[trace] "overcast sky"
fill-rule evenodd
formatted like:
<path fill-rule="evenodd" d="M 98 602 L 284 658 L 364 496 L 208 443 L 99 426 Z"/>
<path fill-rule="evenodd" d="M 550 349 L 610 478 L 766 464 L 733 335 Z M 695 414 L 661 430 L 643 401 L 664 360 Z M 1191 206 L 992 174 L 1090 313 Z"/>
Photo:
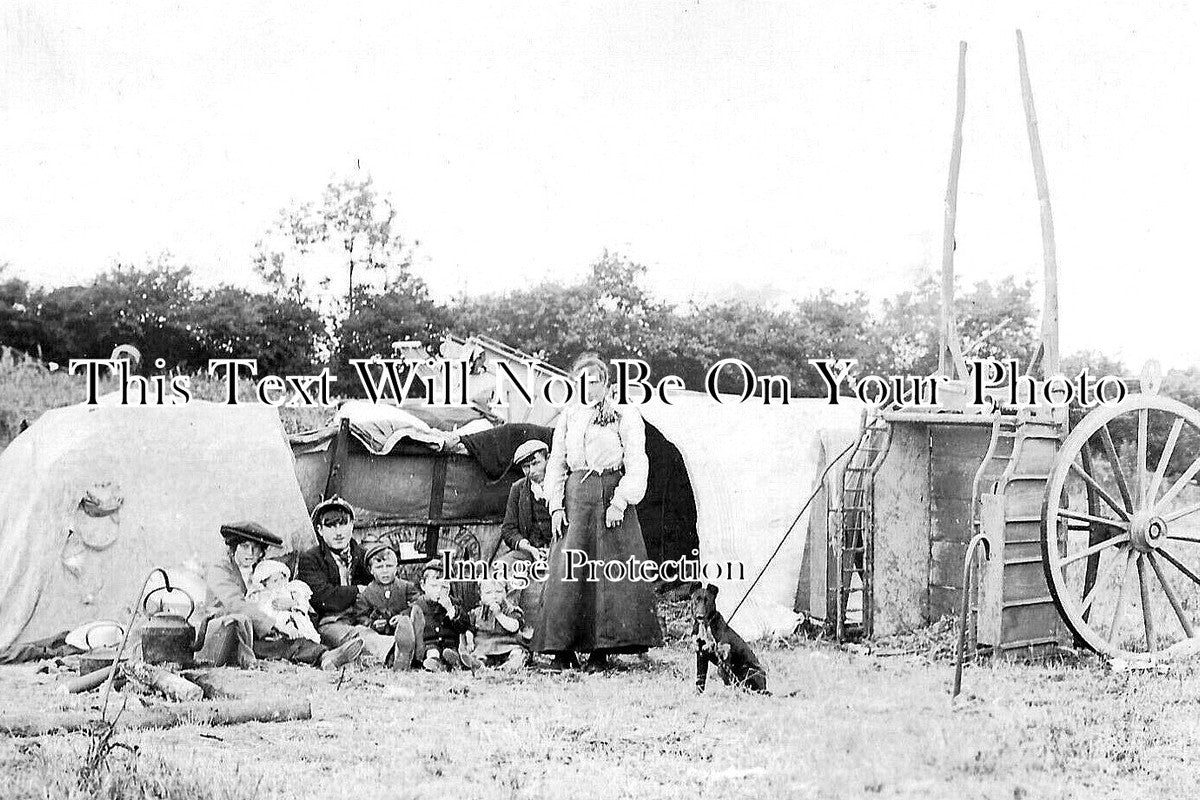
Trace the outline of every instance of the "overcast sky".
<path fill-rule="evenodd" d="M 251 247 L 282 205 L 316 196 L 330 176 L 361 163 L 396 200 L 403 230 L 421 241 L 418 269 L 439 296 L 522 286 L 550 276 L 574 280 L 607 247 L 648 265 L 650 288 L 672 300 L 718 295 L 734 284 L 783 296 L 803 296 L 821 287 L 885 296 L 939 265 L 958 41 L 968 40 L 968 97 L 956 253 L 960 283 L 1012 274 L 1041 283 L 1039 220 L 1017 75 L 1015 28 L 1025 32 L 1057 227 L 1063 350 L 1097 348 L 1137 364 L 1152 356 L 1172 367 L 1200 363 L 1200 337 L 1192 336 L 1200 128 L 1196 108 L 1200 12 L 1184 3 L 701 2 L 555 3 L 154 3 L 5 3 L 0 68 L 0 258 L 18 276 L 49 285 L 81 280 L 120 260 L 139 262 L 165 248 L 192 265 L 203 282 L 251 284 Z"/>

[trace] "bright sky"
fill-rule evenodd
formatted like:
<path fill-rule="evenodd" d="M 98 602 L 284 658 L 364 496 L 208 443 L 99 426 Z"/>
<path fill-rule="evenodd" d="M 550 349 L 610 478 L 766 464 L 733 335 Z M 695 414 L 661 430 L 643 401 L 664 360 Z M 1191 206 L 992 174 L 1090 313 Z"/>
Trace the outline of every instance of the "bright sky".
<path fill-rule="evenodd" d="M 958 41 L 968 40 L 968 95 L 956 256 L 960 283 L 1011 274 L 1040 281 L 1039 220 L 1017 75 L 1015 28 L 1025 33 L 1057 227 L 1063 350 L 1096 348 L 1138 364 L 1152 356 L 1173 367 L 1200 362 L 1200 337 L 1185 336 L 1193 312 L 1200 127 L 1196 90 L 1200 10 L 1185 3 L 708 2 L 544 3 L 53 3 L 16 1 L 0 10 L 0 258 L 18 276 L 49 286 L 84 279 L 119 259 L 136 262 L 167 248 L 208 282 L 252 283 L 249 252 L 280 206 L 318 195 L 327 178 L 360 162 L 396 200 L 404 230 L 421 241 L 419 270 L 439 296 L 523 286 L 545 277 L 577 278 L 607 246 L 650 266 L 650 288 L 673 300 L 717 295 L 734 286 L 801 297 L 821 287 L 890 295 L 939 263 Z"/>

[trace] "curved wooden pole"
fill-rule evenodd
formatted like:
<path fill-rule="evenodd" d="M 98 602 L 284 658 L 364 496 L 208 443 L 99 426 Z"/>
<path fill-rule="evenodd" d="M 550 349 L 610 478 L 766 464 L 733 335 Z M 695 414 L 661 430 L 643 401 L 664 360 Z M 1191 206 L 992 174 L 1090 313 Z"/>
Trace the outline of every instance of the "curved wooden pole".
<path fill-rule="evenodd" d="M 955 372 L 957 377 L 965 380 L 967 376 L 959 341 L 954 309 L 954 266 L 955 232 L 958 188 L 963 138 L 962 134 L 965 111 L 965 63 L 967 44 L 960 41 L 957 86 L 956 114 L 945 202 L 945 214 L 941 279 L 941 321 L 939 337 L 939 374 L 948 376 Z"/>
<path fill-rule="evenodd" d="M 1027 67 L 1024 41 L 1021 31 L 1016 30 L 1020 80 L 1031 151 L 1034 175 L 1040 209 L 1044 262 L 1044 297 L 1042 327 L 1042 374 L 1047 377 L 1059 373 L 1059 359 L 1057 267 L 1053 220 L 1048 183 L 1038 128 L 1031 85 Z"/>

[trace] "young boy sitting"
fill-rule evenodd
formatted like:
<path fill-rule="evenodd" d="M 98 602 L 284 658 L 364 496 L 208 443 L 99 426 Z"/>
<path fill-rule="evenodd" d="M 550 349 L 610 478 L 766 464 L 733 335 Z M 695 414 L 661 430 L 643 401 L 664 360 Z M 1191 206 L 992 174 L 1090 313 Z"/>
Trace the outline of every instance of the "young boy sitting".
<path fill-rule="evenodd" d="M 439 560 L 432 560 L 425 565 L 421 578 L 421 593 L 416 602 L 422 611 L 424 620 L 423 637 L 419 656 L 425 669 L 436 672 L 460 668 L 464 663 L 457 649 L 460 635 L 466 632 L 469 626 L 469 619 L 465 611 L 456 607 L 450 596 L 450 583 L 444 576 L 442 565 Z"/>
<path fill-rule="evenodd" d="M 529 654 L 520 636 L 523 618 L 522 610 L 509 599 L 505 583 L 500 581 L 484 581 L 480 583 L 481 604 L 471 611 L 469 616 L 471 627 L 466 636 L 469 648 L 474 659 L 489 667 L 499 666 L 506 671 L 517 671 L 527 663 Z"/>
<path fill-rule="evenodd" d="M 373 578 L 372 582 L 360 591 L 352 613 L 352 623 L 370 628 L 374 635 L 364 635 L 364 645 L 397 671 L 409 669 L 413 664 L 416 645 L 422 635 L 424 615 L 417 601 L 418 591 L 409 581 L 396 577 L 399 561 L 397 553 L 390 544 L 381 542 L 367 548 L 364 559 Z"/>

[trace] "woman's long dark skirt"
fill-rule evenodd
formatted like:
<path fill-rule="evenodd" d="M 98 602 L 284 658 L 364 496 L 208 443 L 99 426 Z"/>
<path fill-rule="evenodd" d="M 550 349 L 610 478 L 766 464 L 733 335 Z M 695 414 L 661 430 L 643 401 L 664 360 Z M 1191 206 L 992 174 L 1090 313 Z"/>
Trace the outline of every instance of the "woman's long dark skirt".
<path fill-rule="evenodd" d="M 636 653 L 662 644 L 661 631 L 654 608 L 652 583 L 630 580 L 610 581 L 600 572 L 598 582 L 587 581 L 587 570 L 584 566 L 573 570 L 575 581 L 567 580 L 567 550 L 581 550 L 589 560 L 626 562 L 631 555 L 637 561 L 646 561 L 647 555 L 635 507 L 629 506 L 620 525 L 611 529 L 605 527 L 605 514 L 621 475 L 616 472 L 598 474 L 575 471 L 568 476 L 565 489 L 565 507 L 569 524 L 565 536 L 552 546 L 548 565 L 549 571 L 542 602 L 541 620 L 535 631 L 533 649 L 539 652 L 581 651 L 585 652 Z"/>

